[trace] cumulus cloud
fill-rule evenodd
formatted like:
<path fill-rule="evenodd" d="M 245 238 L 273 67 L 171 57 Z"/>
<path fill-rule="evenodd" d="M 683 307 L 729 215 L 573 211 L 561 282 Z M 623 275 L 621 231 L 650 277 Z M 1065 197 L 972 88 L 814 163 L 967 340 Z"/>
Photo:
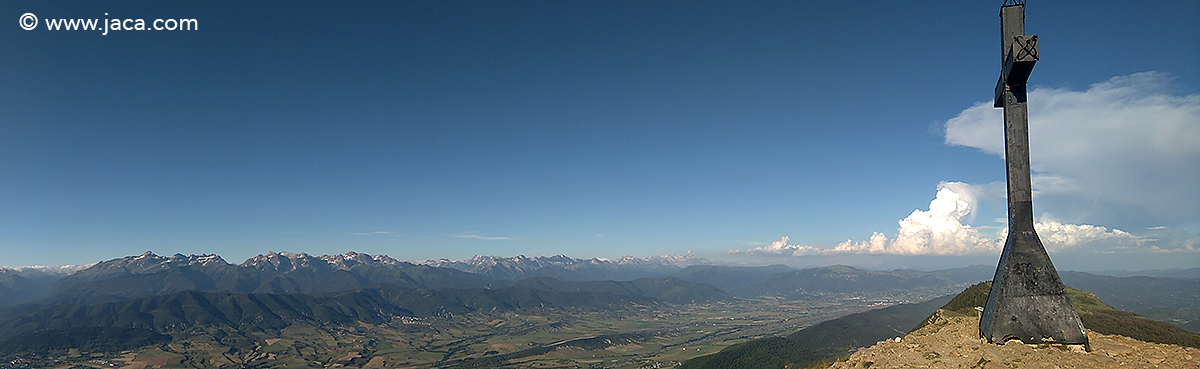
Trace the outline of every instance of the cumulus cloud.
<path fill-rule="evenodd" d="M 734 254 L 767 255 L 802 255 L 811 253 L 820 252 L 819 248 L 813 246 L 797 245 L 790 244 L 790 239 L 788 235 L 783 235 L 780 240 L 773 241 L 769 245 L 756 247 L 745 250 L 730 250 L 729 253 Z"/>
<path fill-rule="evenodd" d="M 995 184 L 974 185 L 958 182 L 947 182 L 939 184 L 935 197 L 930 203 L 927 210 L 916 209 L 905 219 L 899 221 L 896 238 L 890 240 L 884 233 L 876 232 L 868 239 L 863 241 L 848 240 L 831 248 L 792 244 L 786 235 L 768 245 L 742 250 L 730 250 L 730 254 L 802 256 L 807 255 L 858 254 L 913 255 L 952 255 L 997 254 L 1002 250 L 1007 236 L 1008 228 L 1003 228 L 994 233 L 984 232 L 963 222 L 975 211 L 980 196 L 991 196 L 995 191 Z M 1141 246 L 1150 241 L 1118 229 L 1110 229 L 1102 226 L 1064 223 L 1048 217 L 1043 217 L 1034 224 L 1039 236 L 1048 251 L 1057 252 L 1074 250 L 1086 246 L 1089 250 L 1110 251 L 1135 250 L 1151 250 Z"/>
<path fill-rule="evenodd" d="M 1144 227 L 1146 222 L 1177 224 L 1195 221 L 1200 215 L 1200 169 L 1200 95 L 1177 96 L 1170 93 L 1170 77 L 1162 73 L 1146 72 L 1117 77 L 1091 86 L 1085 91 L 1038 87 L 1029 93 L 1031 167 L 1033 171 L 1033 185 L 1038 207 L 1068 221 L 1127 225 L 1133 227 Z M 1003 157 L 1002 109 L 993 109 L 991 101 L 977 103 L 945 123 L 945 143 L 952 145 L 976 148 L 986 153 Z"/>
<path fill-rule="evenodd" d="M 1187 229 L 1200 219 L 1200 99 L 1200 95 L 1172 94 L 1171 79 L 1167 74 L 1147 72 L 1117 77 L 1090 86 L 1086 91 L 1038 87 L 1029 92 L 1031 171 L 1037 218 L 1034 225 L 1048 252 L 1088 251 L 1093 252 L 1171 253 L 1200 251 L 1200 236 Z M 1006 183 L 972 184 L 944 181 L 926 210 L 918 209 L 899 222 L 894 238 L 876 231 L 866 240 L 848 240 L 831 248 L 790 244 L 787 235 L 767 246 L 729 251 L 735 254 L 791 255 L 856 254 L 925 255 L 997 254 L 1002 250 L 1008 231 L 1006 227 L 972 226 L 980 200 L 1005 204 Z M 1003 112 L 988 101 L 973 105 L 945 123 L 945 144 L 975 148 L 1004 160 Z M 1116 227 L 1143 230 L 1140 237 Z M 1007 224 L 1007 219 L 997 219 L 998 224 Z"/>
<path fill-rule="evenodd" d="M 986 191 L 986 187 L 975 187 L 961 182 L 947 182 L 939 184 L 935 198 L 931 201 L 927 210 L 916 209 L 906 218 L 898 222 L 899 226 L 896 238 L 889 241 L 884 234 L 876 232 L 866 241 L 846 241 L 834 247 L 830 252 L 839 253 L 896 254 L 901 255 L 956 255 L 997 252 L 1002 246 L 1002 241 L 998 242 L 963 222 L 970 215 L 978 205 L 978 194 Z"/>
<path fill-rule="evenodd" d="M 1053 219 L 1044 217 L 1035 223 L 1035 228 L 1041 241 L 1049 252 L 1057 252 L 1070 250 L 1085 245 L 1091 250 L 1099 251 L 1134 250 L 1140 249 L 1145 240 L 1119 229 L 1111 229 L 1101 226 L 1082 224 L 1065 224 Z M 1007 236 L 1007 228 L 1001 233 Z"/>

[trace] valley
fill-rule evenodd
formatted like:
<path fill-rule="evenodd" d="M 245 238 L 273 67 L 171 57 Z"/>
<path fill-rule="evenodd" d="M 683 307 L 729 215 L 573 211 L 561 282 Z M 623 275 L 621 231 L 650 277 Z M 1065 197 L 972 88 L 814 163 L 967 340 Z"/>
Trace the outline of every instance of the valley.
<path fill-rule="evenodd" d="M 739 344 L 792 337 L 806 327 L 822 326 L 869 311 L 902 311 L 957 292 L 990 276 L 988 269 L 972 267 L 925 272 L 908 270 L 873 271 L 838 265 L 818 268 L 716 266 L 694 259 L 573 259 L 565 257 L 479 257 L 465 261 L 404 262 L 386 256 L 355 253 L 316 256 L 299 253 L 268 253 L 234 265 L 213 254 L 160 256 L 149 252 L 100 262 L 37 284 L 17 284 L 27 302 L 10 300 L 0 311 L 0 368 L 285 368 L 314 367 L 487 368 L 665 368 Z M 1081 283 L 1101 283 L 1114 301 L 1157 301 L 1152 307 L 1177 308 L 1196 300 L 1193 295 L 1157 296 L 1148 300 L 1141 286 L 1156 283 L 1159 291 L 1191 291 L 1195 280 L 1100 277 L 1067 273 Z M 910 328 L 910 323 L 834 323 L 887 336 Z M 829 338 L 818 334 L 810 338 L 819 345 Z M 919 320 L 927 311 L 908 314 Z M 27 278 L 15 272 L 13 282 Z"/>
<path fill-rule="evenodd" d="M 574 367 L 625 368 L 671 367 L 690 358 L 715 352 L 734 344 L 761 337 L 783 334 L 823 321 L 890 303 L 887 299 L 873 300 L 832 298 L 823 300 L 741 299 L 690 305 L 658 304 L 642 305 L 634 303 L 623 309 L 604 311 L 556 309 L 475 312 L 429 317 L 396 316 L 378 323 L 358 322 L 346 325 L 300 323 L 272 332 L 218 326 L 198 327 L 175 333 L 170 343 L 105 355 L 57 353 L 53 367 L 79 365 L 100 367 L 102 362 L 130 368 L 213 367 L 342 367 L 464 368 L 503 367 L 532 368 Z M 8 357 L 9 368 L 36 367 L 11 365 L 14 361 L 40 359 L 37 357 Z"/>

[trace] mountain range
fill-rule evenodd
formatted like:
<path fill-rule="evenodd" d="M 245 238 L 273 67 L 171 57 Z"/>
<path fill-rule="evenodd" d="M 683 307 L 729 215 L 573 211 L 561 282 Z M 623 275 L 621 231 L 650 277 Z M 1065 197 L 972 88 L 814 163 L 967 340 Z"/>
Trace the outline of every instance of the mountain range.
<path fill-rule="evenodd" d="M 47 291 L 41 302 L 51 304 L 69 303 L 86 304 L 120 301 L 144 296 L 159 295 L 192 290 L 243 293 L 271 293 L 275 294 L 332 292 L 358 289 L 377 284 L 385 284 L 410 288 L 481 288 L 489 286 L 494 281 L 483 276 L 446 268 L 440 268 L 403 262 L 384 256 L 375 256 L 350 252 L 342 255 L 313 256 L 301 253 L 271 253 L 256 256 L 239 265 L 233 265 L 214 255 L 185 255 L 161 256 L 148 252 L 141 255 L 121 258 L 101 262 L 57 281 Z"/>
<path fill-rule="evenodd" d="M 40 279 L 36 285 L 15 272 L 8 275 L 5 293 L 23 298 L 23 303 L 0 310 L 0 338 L 35 330 L 57 330 L 93 327 L 131 327 L 166 332 L 198 325 L 215 325 L 254 330 L 277 329 L 300 321 L 312 324 L 338 324 L 355 321 L 378 322 L 400 317 L 425 317 L 461 314 L 476 311 L 535 311 L 541 309 L 619 310 L 630 306 L 669 303 L 683 304 L 728 299 L 733 297 L 712 286 L 671 277 L 614 280 L 566 281 L 544 276 L 517 280 L 499 279 L 451 268 L 405 262 L 385 256 L 351 252 L 340 255 L 314 256 L 302 253 L 270 253 L 253 257 L 236 266 L 215 255 L 180 255 L 164 256 L 148 253 L 103 261 L 64 277 Z"/>
<path fill-rule="evenodd" d="M 625 256 L 616 260 L 594 258 L 588 259 L 571 258 L 561 254 L 554 256 L 544 256 L 530 257 L 523 255 L 512 257 L 476 256 L 471 259 L 458 261 L 443 259 L 416 262 L 419 264 L 453 269 L 486 276 L 494 279 L 517 280 L 533 277 L 550 277 L 563 280 L 627 280 L 668 276 L 682 269 L 695 265 L 711 265 L 710 260 L 689 255 L 657 255 L 644 258 Z"/>
<path fill-rule="evenodd" d="M 467 260 L 402 261 L 386 256 L 353 252 L 337 255 L 268 252 L 233 265 L 215 254 L 162 256 L 149 252 L 77 267 L 0 268 L 0 307 L 0 339 L 16 340 L 27 332 L 89 332 L 101 338 L 122 335 L 143 340 L 156 337 L 141 331 L 117 332 L 101 328 L 118 328 L 170 333 L 202 326 L 227 327 L 234 330 L 271 331 L 295 324 L 323 325 L 356 322 L 385 322 L 404 317 L 421 318 L 454 316 L 479 311 L 537 312 L 546 310 L 616 311 L 645 305 L 703 303 L 741 298 L 810 299 L 827 297 L 854 298 L 865 296 L 893 301 L 925 301 L 991 278 L 991 267 L 979 266 L 928 272 L 907 270 L 872 271 L 846 266 L 799 269 L 781 265 L 755 267 L 715 265 L 693 256 L 607 259 L 576 259 L 565 256 L 507 258 L 480 256 Z M 1187 318 L 1200 303 L 1200 280 L 1144 277 L 1109 277 L 1076 272 L 1062 272 L 1065 283 L 1090 289 L 1120 308 L 1136 311 L 1154 309 L 1163 316 L 1147 315 L 1186 327 L 1196 322 Z"/>
<path fill-rule="evenodd" d="M 315 256 L 303 253 L 270 253 L 257 255 L 236 266 L 213 254 L 160 256 L 151 252 L 99 262 L 69 274 L 59 273 L 22 274 L 10 269 L 0 276 L 0 306 L 37 301 L 42 304 L 96 304 L 193 290 L 277 294 L 337 292 L 382 285 L 410 288 L 444 289 L 499 288 L 529 284 L 554 287 L 560 290 L 575 291 L 583 287 L 559 282 L 590 283 L 588 288 L 596 287 L 595 281 L 627 282 L 636 280 L 674 278 L 672 284 L 690 283 L 689 290 L 699 290 L 701 284 L 712 291 L 674 294 L 703 300 L 714 291 L 745 297 L 769 295 L 792 298 L 834 293 L 916 290 L 943 291 L 986 279 L 989 273 L 963 273 L 982 269 L 976 268 L 930 272 L 908 271 L 869 271 L 843 266 L 797 270 L 781 265 L 761 267 L 718 266 L 692 256 L 657 256 L 646 258 L 625 257 L 617 260 L 569 258 L 565 256 L 504 258 L 479 256 L 463 261 L 434 260 L 416 263 L 398 260 L 384 255 L 372 255 L 350 251 L 344 254 Z M 637 295 L 624 287 L 613 287 L 625 295 Z M 667 296 L 665 301 L 684 301 Z"/>
<path fill-rule="evenodd" d="M 6 267 L 0 267 L 0 307 L 31 301 L 41 298 L 49 288 L 53 284 L 60 279 L 95 264 L 77 266 L 73 265 L 59 266 L 37 266 L 12 268 Z"/>

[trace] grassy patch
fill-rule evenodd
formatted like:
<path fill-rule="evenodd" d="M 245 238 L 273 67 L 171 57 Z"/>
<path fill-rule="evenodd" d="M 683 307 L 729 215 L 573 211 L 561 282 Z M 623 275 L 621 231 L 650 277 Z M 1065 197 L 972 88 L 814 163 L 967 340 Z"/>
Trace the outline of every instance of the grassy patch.
<path fill-rule="evenodd" d="M 1086 311 L 1080 315 L 1085 327 L 1094 331 L 1106 334 L 1120 335 L 1144 341 L 1161 343 L 1200 348 L 1200 335 L 1190 332 L 1171 324 L 1148 319 L 1133 313 L 1112 309 L 1108 310 L 1096 310 Z"/>

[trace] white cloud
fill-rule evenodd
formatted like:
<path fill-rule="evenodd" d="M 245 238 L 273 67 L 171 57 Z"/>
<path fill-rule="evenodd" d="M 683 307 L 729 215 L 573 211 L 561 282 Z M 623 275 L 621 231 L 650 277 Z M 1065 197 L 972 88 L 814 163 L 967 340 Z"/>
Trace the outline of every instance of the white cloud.
<path fill-rule="evenodd" d="M 1175 224 L 1194 222 L 1200 215 L 1200 169 L 1200 95 L 1177 96 L 1169 93 L 1170 79 L 1166 74 L 1147 72 L 1113 78 L 1091 86 L 1085 91 L 1037 87 L 1029 93 L 1031 167 L 1037 206 L 1071 222 L 1098 222 L 1142 227 L 1144 222 Z M 991 101 L 978 103 L 945 123 L 945 140 L 947 144 L 977 148 L 987 153 L 1003 157 L 1002 110 L 993 108 Z"/>
<path fill-rule="evenodd" d="M 1131 234 L 1118 229 L 1110 229 L 1101 226 L 1082 224 L 1066 224 L 1044 217 L 1035 223 L 1035 229 L 1043 244 L 1049 252 L 1058 252 L 1085 247 L 1090 250 L 1101 251 L 1112 251 L 1124 249 L 1134 251 L 1142 246 L 1144 240 Z M 1007 235 L 1007 228 L 1001 233 Z"/>
<path fill-rule="evenodd" d="M 789 236 L 783 235 L 780 240 L 773 241 L 769 245 L 756 247 L 745 250 L 731 250 L 728 252 L 732 254 L 771 255 L 801 255 L 809 253 L 820 252 L 819 248 L 813 246 L 797 245 L 789 244 Z"/>
<path fill-rule="evenodd" d="M 371 232 L 357 232 L 351 233 L 351 235 L 356 236 L 361 236 L 382 235 L 388 235 L 392 234 L 392 232 L 386 231 L 373 231 Z"/>
<path fill-rule="evenodd" d="M 479 235 L 474 232 L 465 232 L 463 233 L 449 235 L 452 237 L 459 238 L 463 238 L 485 240 L 511 240 L 514 239 L 510 237 L 490 236 L 483 236 Z"/>
<path fill-rule="evenodd" d="M 1187 230 L 1200 219 L 1200 151 L 1200 95 L 1171 95 L 1169 77 L 1163 73 L 1149 72 L 1111 78 L 1084 91 L 1038 87 L 1029 93 L 1031 169 L 1037 219 L 1035 227 L 1048 252 L 1080 251 L 1106 253 L 1168 253 L 1200 251 L 1200 236 Z M 998 182 L 980 185 L 943 181 L 927 210 L 917 209 L 900 222 L 894 240 L 877 231 L 866 241 L 846 241 L 831 248 L 789 244 L 787 236 L 767 246 L 729 251 L 734 254 L 797 255 L 839 254 L 945 255 L 999 254 L 1007 236 L 1007 227 L 971 226 L 980 200 L 1005 204 L 1006 183 Z M 945 142 L 950 145 L 970 147 L 1004 158 L 1003 112 L 989 101 L 976 103 L 945 123 Z M 1131 234 L 1111 225 L 1149 231 L 1145 237 Z"/>
<path fill-rule="evenodd" d="M 875 232 L 868 241 L 853 242 L 848 240 L 834 247 L 830 252 L 841 253 L 894 254 L 905 255 L 955 255 L 997 252 L 1002 246 L 1002 241 L 998 242 L 963 222 L 977 206 L 979 193 L 986 191 L 986 186 L 975 187 L 961 182 L 949 182 L 939 184 L 935 199 L 930 202 L 928 210 L 915 210 L 906 218 L 898 222 L 899 226 L 896 238 L 890 241 L 883 233 Z"/>
<path fill-rule="evenodd" d="M 791 244 L 787 235 L 769 245 L 742 250 L 730 250 L 731 254 L 803 256 L 808 255 L 854 254 L 919 255 L 963 255 L 998 254 L 1003 248 L 1008 232 L 1007 226 L 992 235 L 962 222 L 975 211 L 979 196 L 994 192 L 995 184 L 973 185 L 957 182 L 939 183 L 937 194 L 926 210 L 917 209 L 899 223 L 896 239 L 889 239 L 884 233 L 876 232 L 866 241 L 848 240 L 831 248 Z M 1169 252 L 1195 250 L 1195 237 L 1191 238 L 1190 246 L 1161 249 L 1156 245 L 1146 246 L 1149 241 L 1121 230 L 1092 225 L 1063 223 L 1045 215 L 1035 223 L 1035 228 L 1046 249 L 1051 252 L 1085 250 L 1109 252 L 1136 251 Z"/>
<path fill-rule="evenodd" d="M 826 254 L 862 254 L 939 255 L 990 253 L 998 251 L 1002 244 L 963 223 L 963 219 L 969 216 L 978 203 L 978 195 L 987 191 L 989 186 L 974 186 L 957 182 L 940 183 L 935 199 L 931 201 L 928 210 L 914 210 L 907 218 L 900 220 L 896 238 L 890 241 L 883 233 L 876 232 L 866 241 L 847 241 L 830 248 L 789 244 L 789 237 L 785 236 L 769 245 L 745 250 L 734 250 L 730 253 L 797 255 Z"/>

